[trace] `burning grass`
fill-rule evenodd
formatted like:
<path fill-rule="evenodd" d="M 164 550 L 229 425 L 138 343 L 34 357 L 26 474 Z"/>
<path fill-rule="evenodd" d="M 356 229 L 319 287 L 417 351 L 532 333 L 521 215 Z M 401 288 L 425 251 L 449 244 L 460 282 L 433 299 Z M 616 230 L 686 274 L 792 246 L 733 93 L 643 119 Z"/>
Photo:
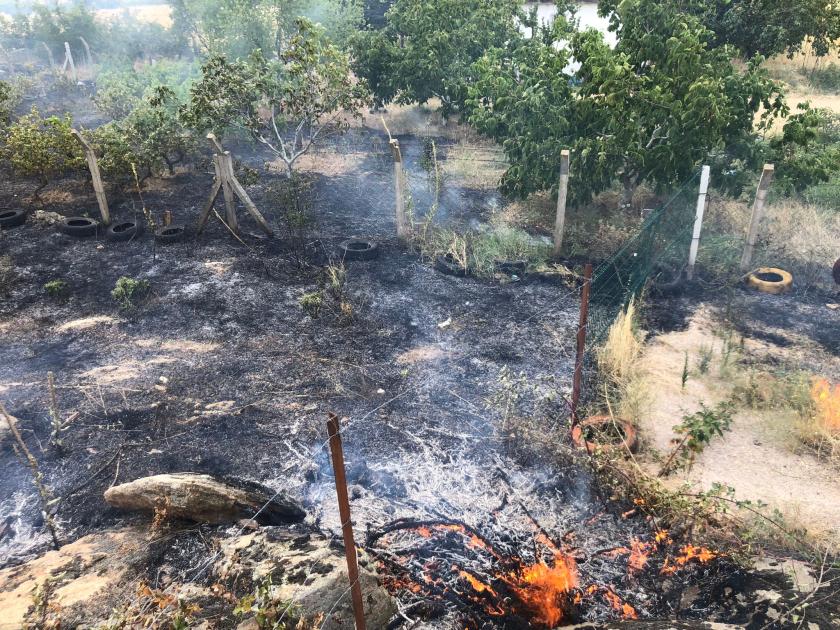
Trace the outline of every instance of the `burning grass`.
<path fill-rule="evenodd" d="M 576 547 L 572 531 L 557 542 L 532 519 L 533 533 L 528 536 L 517 536 L 512 528 L 499 529 L 489 525 L 481 531 L 459 522 L 399 520 L 368 536 L 368 549 L 379 559 L 386 574 L 386 586 L 394 594 L 415 599 L 414 605 L 423 600 L 454 606 L 459 615 L 458 621 L 468 628 L 477 628 L 504 617 L 506 627 L 529 627 L 552 628 L 563 622 L 569 623 L 584 618 L 590 620 L 637 619 L 642 611 L 647 611 L 655 601 L 636 597 L 637 593 L 623 575 L 635 576 L 635 581 L 674 574 L 692 565 L 707 565 L 720 556 L 718 552 L 692 544 L 676 545 L 667 531 L 653 532 L 649 541 L 634 537 L 629 546 L 589 552 Z M 599 564 L 610 563 L 612 571 L 600 575 L 613 575 L 619 579 L 607 581 L 593 576 L 590 569 L 579 566 L 593 554 L 599 557 Z"/>
<path fill-rule="evenodd" d="M 813 382 L 810 392 L 813 405 L 811 413 L 806 414 L 797 425 L 798 438 L 805 444 L 810 447 L 820 456 L 824 456 L 836 460 L 840 459 L 840 383 L 831 384 L 826 378 L 816 378 Z"/>

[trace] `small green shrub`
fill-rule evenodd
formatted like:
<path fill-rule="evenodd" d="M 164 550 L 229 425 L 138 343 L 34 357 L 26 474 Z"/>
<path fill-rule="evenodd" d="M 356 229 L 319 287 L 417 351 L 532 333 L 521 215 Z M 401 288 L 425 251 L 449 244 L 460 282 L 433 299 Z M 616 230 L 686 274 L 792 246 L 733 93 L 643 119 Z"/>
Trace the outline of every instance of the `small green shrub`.
<path fill-rule="evenodd" d="M 319 316 L 323 305 L 323 294 L 321 291 L 305 293 L 299 300 L 299 303 L 302 308 L 308 315 L 314 319 Z"/>
<path fill-rule="evenodd" d="M 68 288 L 68 284 L 64 280 L 56 279 L 45 283 L 43 288 L 50 297 L 60 297 L 66 294 Z"/>
<path fill-rule="evenodd" d="M 703 345 L 698 350 L 699 354 L 697 362 L 697 369 L 700 374 L 707 374 L 709 371 L 714 353 L 714 349 L 711 346 Z"/>
<path fill-rule="evenodd" d="M 125 276 L 121 276 L 117 281 L 114 288 L 111 293 L 112 298 L 117 302 L 121 309 L 131 309 L 134 305 L 134 300 L 143 296 L 150 288 L 150 283 L 145 280 L 140 280 Z"/>
<path fill-rule="evenodd" d="M 23 116 L 9 127 L 4 150 L 5 156 L 15 173 L 20 176 L 37 178 L 39 185 L 35 192 L 36 200 L 41 190 L 48 185 L 51 180 L 72 171 L 81 169 L 85 164 L 79 144 L 71 134 L 72 122 L 68 114 L 63 118 L 52 116 L 44 119 L 37 108 L 33 107 L 30 114 Z"/>
<path fill-rule="evenodd" d="M 709 444 L 715 435 L 723 436 L 724 431 L 728 431 L 731 425 L 734 406 L 730 401 L 724 401 L 711 409 L 701 402 L 701 409 L 695 413 L 684 415 L 681 423 L 672 427 L 676 434 L 684 436 L 678 442 L 660 471 L 660 476 L 666 475 L 677 465 L 687 466 L 690 470 L 696 456 Z"/>

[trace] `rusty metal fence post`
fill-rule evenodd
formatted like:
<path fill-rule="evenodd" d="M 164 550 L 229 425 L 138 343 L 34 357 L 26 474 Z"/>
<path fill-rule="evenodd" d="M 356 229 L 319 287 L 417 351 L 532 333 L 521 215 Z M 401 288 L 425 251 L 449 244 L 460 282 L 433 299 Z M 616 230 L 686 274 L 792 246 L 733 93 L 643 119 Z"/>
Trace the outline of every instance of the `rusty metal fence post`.
<path fill-rule="evenodd" d="M 577 414 L 577 408 L 580 400 L 581 392 L 583 366 L 586 338 L 586 331 L 588 323 L 589 300 L 590 296 L 593 269 L 591 263 L 586 263 L 584 271 L 584 282 L 582 287 L 580 308 L 579 323 L 577 334 L 576 355 L 575 362 L 571 408 L 571 420 L 573 428 L 578 421 Z"/>
<path fill-rule="evenodd" d="M 330 413 L 327 425 L 340 516 L 342 527 L 344 543 L 356 630 L 366 630 L 366 626 L 354 537 L 351 520 L 350 507 L 345 471 L 342 443 L 339 431 L 339 418 L 334 414 Z"/>

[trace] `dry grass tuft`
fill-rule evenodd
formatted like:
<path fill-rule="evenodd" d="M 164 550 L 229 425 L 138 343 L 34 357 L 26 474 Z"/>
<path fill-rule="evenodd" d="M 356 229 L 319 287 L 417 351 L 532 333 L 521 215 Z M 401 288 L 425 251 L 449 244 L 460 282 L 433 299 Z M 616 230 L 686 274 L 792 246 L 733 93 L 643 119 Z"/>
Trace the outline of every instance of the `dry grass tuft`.
<path fill-rule="evenodd" d="M 648 385 L 640 373 L 639 364 L 642 352 L 644 336 L 636 324 L 636 304 L 631 301 L 626 310 L 619 313 L 609 330 L 605 343 L 597 352 L 598 369 L 604 382 L 604 395 L 603 402 L 608 409 L 624 419 L 637 422 L 648 403 Z"/>
<path fill-rule="evenodd" d="M 840 383 L 833 386 L 825 379 L 815 379 L 810 391 L 813 407 L 810 413 L 805 414 L 795 426 L 796 433 L 801 442 L 815 451 L 818 456 L 823 457 L 836 461 L 840 461 Z"/>

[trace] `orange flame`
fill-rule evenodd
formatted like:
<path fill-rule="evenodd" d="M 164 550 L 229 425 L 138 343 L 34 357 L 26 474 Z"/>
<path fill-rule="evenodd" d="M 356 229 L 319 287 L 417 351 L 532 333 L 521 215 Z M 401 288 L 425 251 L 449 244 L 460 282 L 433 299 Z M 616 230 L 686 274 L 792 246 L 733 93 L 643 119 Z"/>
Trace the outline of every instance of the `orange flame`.
<path fill-rule="evenodd" d="M 634 538 L 631 543 L 630 555 L 628 561 L 628 571 L 632 574 L 641 571 L 647 563 L 651 551 L 655 549 L 655 545 L 650 543 L 646 543 Z"/>
<path fill-rule="evenodd" d="M 811 396 L 814 402 L 816 409 L 816 418 L 820 425 L 825 429 L 831 432 L 840 432 L 840 383 L 835 384 L 833 388 L 827 379 L 816 379 L 811 389 Z"/>
<path fill-rule="evenodd" d="M 550 627 L 556 626 L 563 617 L 563 604 L 569 592 L 577 586 L 577 569 L 574 559 L 556 552 L 553 567 L 542 561 L 523 568 L 519 574 L 514 572 L 503 578 L 514 591 L 525 607 L 532 613 L 534 622 Z"/>
<path fill-rule="evenodd" d="M 623 619 L 637 619 L 638 615 L 635 609 L 629 604 L 623 601 L 615 592 L 608 588 L 604 588 L 604 596 L 613 608 L 617 611 L 621 612 Z"/>
<path fill-rule="evenodd" d="M 486 592 L 494 596 L 498 596 L 495 590 L 490 586 L 486 584 L 468 572 L 461 570 L 458 574 L 469 583 L 475 591 L 479 593 Z"/>
<path fill-rule="evenodd" d="M 666 560 L 661 570 L 661 574 L 672 574 L 692 560 L 696 560 L 702 564 L 707 563 L 719 555 L 715 552 L 703 547 L 697 547 L 688 543 L 680 549 L 680 554 L 674 557 L 673 564 Z"/>

